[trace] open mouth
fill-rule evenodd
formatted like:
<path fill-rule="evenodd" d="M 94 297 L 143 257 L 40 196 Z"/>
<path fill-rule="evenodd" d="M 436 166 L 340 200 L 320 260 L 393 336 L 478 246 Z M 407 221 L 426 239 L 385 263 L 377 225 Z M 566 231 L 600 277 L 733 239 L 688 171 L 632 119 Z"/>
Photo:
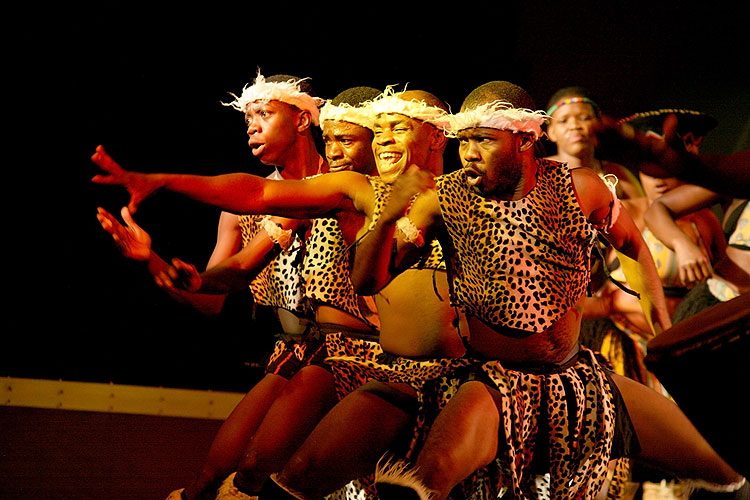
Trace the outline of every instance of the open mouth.
<path fill-rule="evenodd" d="M 464 172 L 468 185 L 474 187 L 481 183 L 482 179 L 482 175 L 476 170 L 472 168 L 464 168 Z"/>
<path fill-rule="evenodd" d="M 251 149 L 252 154 L 257 157 L 261 156 L 263 153 L 265 148 L 265 144 L 263 143 L 256 143 L 250 142 L 248 143 Z"/>
<path fill-rule="evenodd" d="M 385 152 L 379 154 L 378 157 L 381 166 L 386 168 L 395 166 L 401 159 L 403 155 L 401 153 L 393 152 Z"/>

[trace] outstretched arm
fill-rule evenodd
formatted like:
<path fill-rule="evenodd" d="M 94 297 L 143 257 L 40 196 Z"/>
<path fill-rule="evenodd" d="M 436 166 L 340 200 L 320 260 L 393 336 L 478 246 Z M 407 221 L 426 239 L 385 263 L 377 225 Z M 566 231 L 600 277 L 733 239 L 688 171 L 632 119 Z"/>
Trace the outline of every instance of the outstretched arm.
<path fill-rule="evenodd" d="M 387 285 L 397 273 L 404 269 L 428 248 L 425 244 L 426 233 L 432 224 L 435 204 L 430 202 L 435 192 L 430 189 L 434 184 L 431 174 L 412 167 L 395 181 L 389 200 L 373 227 L 361 240 L 356 248 L 353 268 L 351 275 L 352 282 L 360 294 L 372 295 Z M 398 230 L 399 224 L 406 224 L 402 229 Z M 408 212 L 408 222 L 405 217 Z"/>
<path fill-rule="evenodd" d="M 603 117 L 599 124 L 596 131 L 599 142 L 599 152 L 604 158 L 630 165 L 637 165 L 640 170 L 654 177 L 676 177 L 688 183 L 699 185 L 731 197 L 745 198 L 750 190 L 750 151 L 742 151 L 725 155 L 696 155 L 687 151 L 676 133 L 677 118 L 674 114 L 665 119 L 663 127 L 664 141 L 652 138 L 626 124 L 619 124 L 611 118 Z"/>
<path fill-rule="evenodd" d="M 308 218 L 328 215 L 338 210 L 353 206 L 348 190 L 352 183 L 361 183 L 362 179 L 351 179 L 362 175 L 354 172 L 340 172 L 303 180 L 271 180 L 245 173 L 237 173 L 212 176 L 205 176 L 184 174 L 142 173 L 125 170 L 99 146 L 91 159 L 108 174 L 95 175 L 91 180 L 98 184 L 120 185 L 126 188 L 131 196 L 128 208 L 134 214 L 139 204 L 156 191 L 164 189 L 185 195 L 197 201 L 217 207 L 232 213 L 243 214 L 269 214 L 295 218 Z"/>
<path fill-rule="evenodd" d="M 97 217 L 103 229 L 110 234 L 121 252 L 126 258 L 145 263 L 149 272 L 155 279 L 158 285 L 162 276 L 169 272 L 171 265 L 151 249 L 151 236 L 136 223 L 127 207 L 122 208 L 121 215 L 125 225 L 121 224 L 113 215 L 100 207 L 97 213 Z M 193 293 L 170 286 L 166 291 L 173 300 L 193 307 L 204 314 L 211 315 L 218 314 L 222 309 L 225 297 L 221 295 L 209 295 Z M 214 255 L 223 255 L 226 245 L 232 246 L 225 237 L 223 243 L 220 233 Z"/>
<path fill-rule="evenodd" d="M 200 274 L 193 265 L 174 258 L 171 265 L 155 276 L 156 283 L 167 291 L 175 293 L 186 292 L 205 294 L 221 295 L 239 291 L 248 286 L 257 276 L 284 248 L 283 242 L 279 242 L 277 237 L 270 237 L 265 229 L 261 229 L 242 249 L 224 259 L 217 262 L 210 261 L 205 271 Z M 280 231 L 290 234 L 307 226 L 307 221 L 296 219 L 269 218 L 269 223 L 277 225 Z"/>
<path fill-rule="evenodd" d="M 629 286 L 641 294 L 641 304 L 647 319 L 655 333 L 659 333 L 672 325 L 666 306 L 662 284 L 660 280 L 649 249 L 636 225 L 626 210 L 620 210 L 616 219 L 609 228 L 603 230 L 603 234 L 619 254 Z M 613 198 L 610 191 L 596 174 L 585 169 L 577 169 L 572 172 L 575 189 L 582 209 L 592 223 L 599 227 L 606 223 L 612 213 L 611 209 Z"/>

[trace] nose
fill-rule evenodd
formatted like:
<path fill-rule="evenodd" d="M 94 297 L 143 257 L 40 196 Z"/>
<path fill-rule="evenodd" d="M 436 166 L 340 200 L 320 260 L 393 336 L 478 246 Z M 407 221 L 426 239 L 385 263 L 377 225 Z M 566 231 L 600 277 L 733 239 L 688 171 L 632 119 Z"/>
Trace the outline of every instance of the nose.
<path fill-rule="evenodd" d="M 459 148 L 462 159 L 467 162 L 471 162 L 478 161 L 481 157 L 476 142 L 472 140 L 468 140 L 468 141 L 460 143 Z"/>
<path fill-rule="evenodd" d="M 571 117 L 567 122 L 566 125 L 569 130 L 574 130 L 581 129 L 582 125 L 581 120 L 575 117 Z"/>
<path fill-rule="evenodd" d="M 246 118 L 247 130 L 248 137 L 256 133 L 260 130 L 260 128 L 256 121 L 251 117 Z"/>
<path fill-rule="evenodd" d="M 389 144 L 393 142 L 393 133 L 389 130 L 382 130 L 375 134 L 374 143 L 381 145 L 385 145 Z"/>
<path fill-rule="evenodd" d="M 327 144 L 325 148 L 326 156 L 330 159 L 338 159 L 342 157 L 342 149 L 338 142 L 334 141 Z"/>

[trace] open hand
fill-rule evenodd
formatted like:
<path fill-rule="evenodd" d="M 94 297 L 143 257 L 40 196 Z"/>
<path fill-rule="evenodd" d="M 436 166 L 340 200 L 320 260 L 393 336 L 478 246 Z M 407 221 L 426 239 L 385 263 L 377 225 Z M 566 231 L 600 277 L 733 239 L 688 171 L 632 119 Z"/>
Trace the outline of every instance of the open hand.
<path fill-rule="evenodd" d="M 127 206 L 121 209 L 121 215 L 126 225 L 124 226 L 112 215 L 101 207 L 97 208 L 97 217 L 103 229 L 110 234 L 123 255 L 128 258 L 139 261 L 148 261 L 151 253 L 151 239 L 150 235 L 135 223 Z"/>

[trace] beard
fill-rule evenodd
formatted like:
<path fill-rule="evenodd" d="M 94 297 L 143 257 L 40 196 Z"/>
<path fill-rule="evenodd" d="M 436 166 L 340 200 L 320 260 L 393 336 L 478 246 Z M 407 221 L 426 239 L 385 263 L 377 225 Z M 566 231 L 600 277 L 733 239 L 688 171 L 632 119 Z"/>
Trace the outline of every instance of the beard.
<path fill-rule="evenodd" d="M 523 169 L 520 162 L 514 157 L 500 168 L 495 175 L 488 175 L 484 173 L 480 181 L 472 185 L 470 183 L 470 188 L 477 194 L 484 197 L 502 199 L 511 199 L 516 193 L 520 186 L 523 174 Z"/>

